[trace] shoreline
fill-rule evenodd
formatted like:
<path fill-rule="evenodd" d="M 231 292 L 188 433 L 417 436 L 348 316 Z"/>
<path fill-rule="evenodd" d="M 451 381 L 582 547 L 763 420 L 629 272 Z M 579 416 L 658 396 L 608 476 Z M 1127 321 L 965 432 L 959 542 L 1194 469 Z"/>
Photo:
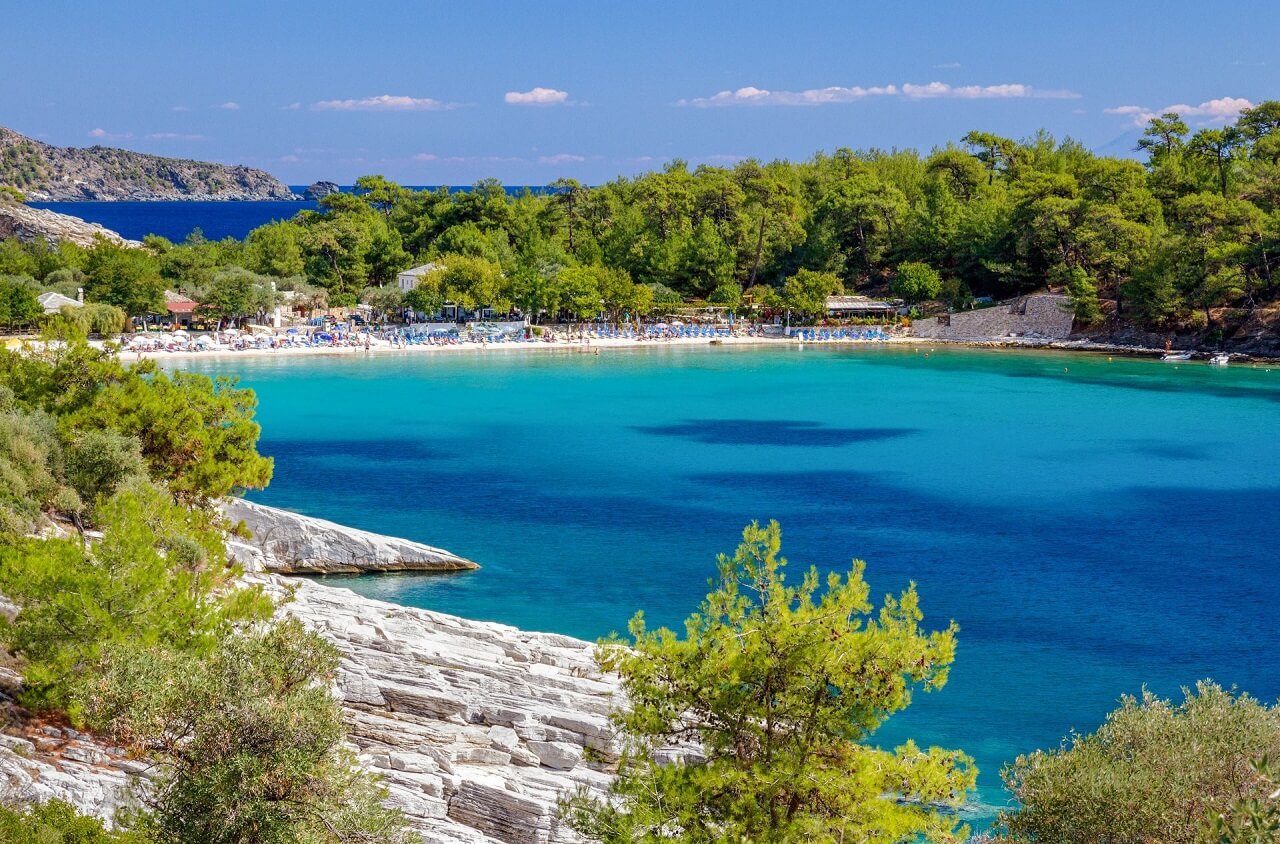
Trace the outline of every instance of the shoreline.
<path fill-rule="evenodd" d="M 788 337 L 667 338 L 641 341 L 619 338 L 491 343 L 468 342 L 451 345 L 418 345 L 397 347 L 385 341 L 373 344 L 368 348 L 353 346 L 318 347 L 292 347 L 273 349 L 216 349 L 187 352 L 118 350 L 120 357 L 124 362 L 146 360 L 167 361 L 240 358 L 348 357 L 396 354 L 406 355 L 480 353 L 484 352 L 517 353 L 547 351 L 599 354 L 600 350 L 724 346 L 750 347 L 783 346 L 846 348 L 889 346 L 922 348 L 944 346 L 992 350 L 1022 350 L 1115 355 L 1137 358 L 1159 358 L 1166 350 L 1158 348 L 1105 343 L 1088 340 L 1055 340 L 1022 338 L 938 339 L 901 335 L 878 341 L 856 340 L 811 341 Z M 1232 353 L 1233 362 L 1252 364 L 1280 364 L 1280 358 Z M 1203 357 L 1184 362 L 1204 364 L 1211 352 L 1197 351 Z M 107 344 L 99 340 L 90 342 L 101 349 Z"/>

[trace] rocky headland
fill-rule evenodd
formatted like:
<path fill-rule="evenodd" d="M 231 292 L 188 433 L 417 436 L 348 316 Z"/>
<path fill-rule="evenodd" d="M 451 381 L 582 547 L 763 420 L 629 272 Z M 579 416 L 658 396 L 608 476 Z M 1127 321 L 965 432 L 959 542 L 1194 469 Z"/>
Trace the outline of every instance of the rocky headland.
<path fill-rule="evenodd" d="M 290 200 L 298 198 L 289 188 L 264 171 L 244 166 L 171 158 L 100 146 L 81 148 L 52 146 L 0 126 L 0 186 L 15 187 L 33 201 L 132 200 Z"/>
<path fill-rule="evenodd" d="M 608 715 L 618 692 L 618 678 L 602 674 L 594 664 L 592 643 L 556 634 L 539 633 L 375 601 L 313 581 L 254 572 L 244 576 L 281 600 L 281 612 L 297 618 L 337 647 L 343 658 L 334 692 L 343 705 L 349 738 L 362 764 L 380 774 L 389 792 L 389 803 L 401 809 L 425 841 L 452 844 L 553 844 L 578 840 L 559 818 L 557 802 L 565 793 L 606 788 L 617 750 Z M 59 798 L 106 819 L 127 799 L 129 784 L 146 781 L 149 766 L 66 726 L 27 720 L 0 737 L 0 790 L 22 800 Z M 258 539 L 232 547 L 233 554 L 254 556 L 266 571 L 290 570 L 295 562 L 272 558 L 270 541 Z M 269 527 L 273 513 L 281 519 L 276 534 L 293 534 L 306 517 L 252 505 L 260 531 Z M 328 531 L 348 531 L 350 538 L 340 543 L 333 535 L 314 548 L 361 547 L 376 535 L 323 522 Z M 0 699 L 14 691 L 17 675 L 0 672 Z M 389 549 L 405 541 L 379 536 Z"/>
<path fill-rule="evenodd" d="M 13 236 L 24 243 L 43 239 L 51 244 L 66 241 L 85 247 L 91 247 L 99 238 L 129 247 L 142 247 L 140 242 L 126 239 L 117 233 L 98 224 L 86 221 L 78 217 L 30 207 L 14 201 L 6 201 L 0 196 L 0 241 Z"/>
<path fill-rule="evenodd" d="M 247 540 L 232 539 L 228 544 L 230 555 L 248 571 L 287 574 L 352 574 L 368 572 L 455 572 L 478 569 L 477 563 L 432 546 L 351 528 L 324 520 L 235 498 L 222 503 L 222 512 L 233 524 L 242 523 L 252 536 Z"/>

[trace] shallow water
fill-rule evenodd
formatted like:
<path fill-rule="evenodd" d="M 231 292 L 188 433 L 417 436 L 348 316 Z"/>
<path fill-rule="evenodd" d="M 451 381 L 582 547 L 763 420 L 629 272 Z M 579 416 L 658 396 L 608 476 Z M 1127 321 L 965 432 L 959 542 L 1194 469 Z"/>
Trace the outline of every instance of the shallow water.
<path fill-rule="evenodd" d="M 237 373 L 259 393 L 263 452 L 276 457 L 275 480 L 255 500 L 444 547 L 482 563 L 482 571 L 463 575 L 334 578 L 329 581 L 379 599 L 590 638 L 621 630 L 637 608 L 652 621 L 675 625 L 698 604 L 718 551 L 731 551 L 745 522 L 778 518 L 792 567 L 843 568 L 853 556 L 866 559 L 873 593 L 895 591 L 915 580 L 929 624 L 960 623 L 960 646 L 949 684 L 938 694 L 921 695 L 879 735 L 886 745 L 904 738 L 968 750 L 981 764 L 981 815 L 1006 802 L 997 771 L 1019 753 L 1054 744 L 1071 729 L 1093 730 L 1120 695 L 1150 688 L 1167 696 L 1205 676 L 1273 701 L 1280 695 L 1280 584 L 1275 557 L 1280 541 L 1280 372 L 1089 356 L 960 349 L 649 349 L 593 355 L 541 352 L 193 362 L 201 371 Z"/>

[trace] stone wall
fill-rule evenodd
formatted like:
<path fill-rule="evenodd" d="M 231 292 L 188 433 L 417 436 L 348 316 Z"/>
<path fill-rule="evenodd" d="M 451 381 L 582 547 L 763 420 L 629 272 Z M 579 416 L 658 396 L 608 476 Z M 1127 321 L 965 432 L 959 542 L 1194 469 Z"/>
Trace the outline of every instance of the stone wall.
<path fill-rule="evenodd" d="M 911 336 L 930 339 L 968 341 L 1005 340 L 1013 338 L 1027 338 L 1053 340 L 1065 339 L 1071 334 L 1073 319 L 1070 301 L 1067 296 L 1042 294 L 1029 296 L 1006 303 L 983 309 L 953 313 L 939 317 L 930 317 L 912 321 Z"/>

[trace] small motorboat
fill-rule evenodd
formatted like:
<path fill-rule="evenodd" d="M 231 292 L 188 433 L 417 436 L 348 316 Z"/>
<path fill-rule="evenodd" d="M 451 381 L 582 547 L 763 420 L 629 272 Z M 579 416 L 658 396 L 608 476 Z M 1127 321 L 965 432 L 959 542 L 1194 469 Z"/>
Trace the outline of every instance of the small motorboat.
<path fill-rule="evenodd" d="M 1189 351 L 1184 352 L 1167 352 L 1162 356 L 1161 360 L 1165 362 L 1169 362 L 1186 361 L 1192 358 L 1193 352 Z"/>
<path fill-rule="evenodd" d="M 1220 352 L 1215 354 L 1209 359 L 1208 363 L 1213 366 L 1228 366 L 1229 364 L 1230 355 L 1225 352 Z"/>

